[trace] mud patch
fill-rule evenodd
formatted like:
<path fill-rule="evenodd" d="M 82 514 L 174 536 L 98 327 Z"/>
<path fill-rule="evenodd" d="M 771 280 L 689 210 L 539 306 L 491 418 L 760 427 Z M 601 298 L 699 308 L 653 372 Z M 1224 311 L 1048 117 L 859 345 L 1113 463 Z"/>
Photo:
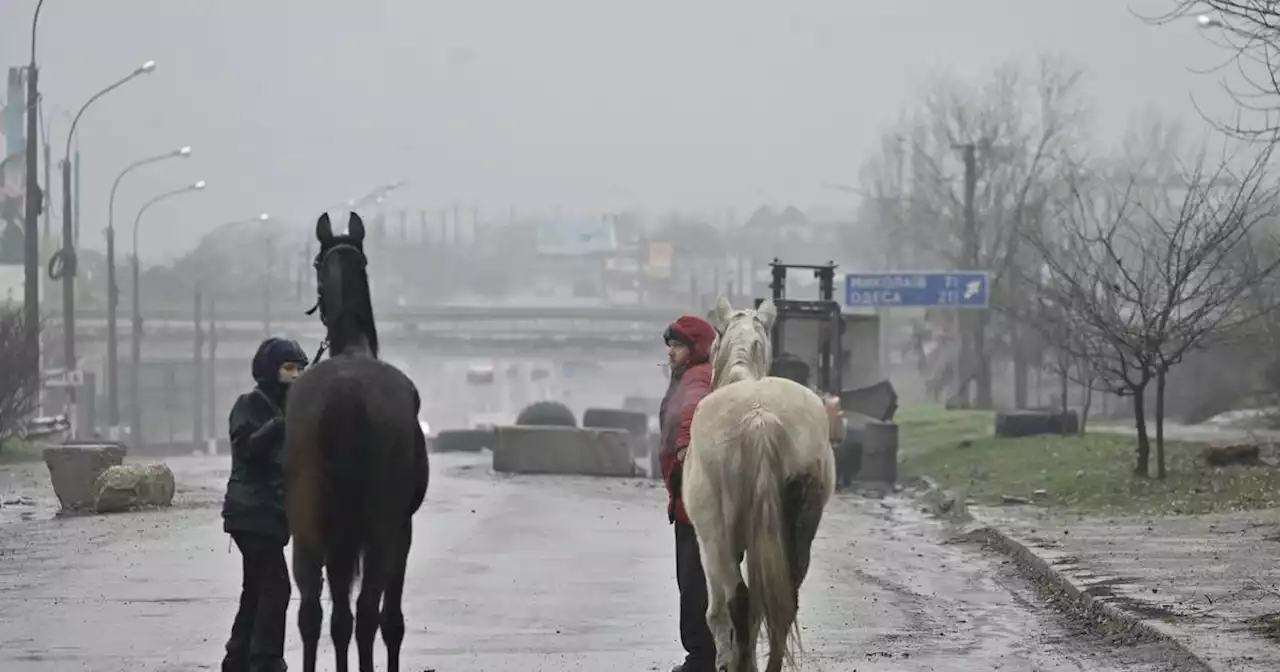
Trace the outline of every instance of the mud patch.
<path fill-rule="evenodd" d="M 1038 548 L 1047 549 L 1053 549 L 1060 548 L 1064 545 L 1059 541 L 1037 536 L 1029 536 L 1025 538 L 1028 543 Z"/>
<path fill-rule="evenodd" d="M 1255 635 L 1269 639 L 1273 641 L 1280 642 L 1280 612 L 1276 612 L 1252 617 L 1246 621 L 1249 631 Z"/>

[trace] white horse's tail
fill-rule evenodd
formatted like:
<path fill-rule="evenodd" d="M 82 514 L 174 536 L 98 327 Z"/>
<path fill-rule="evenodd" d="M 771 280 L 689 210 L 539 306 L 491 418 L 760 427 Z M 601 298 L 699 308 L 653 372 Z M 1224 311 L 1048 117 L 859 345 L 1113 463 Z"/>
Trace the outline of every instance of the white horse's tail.
<path fill-rule="evenodd" d="M 797 584 L 793 581 L 792 552 L 788 540 L 791 536 L 788 511 L 784 510 L 782 456 L 791 452 L 790 439 L 778 417 L 769 411 L 756 410 L 745 426 L 746 454 L 758 457 L 750 532 L 746 553 L 752 638 L 763 621 L 769 642 L 770 652 L 766 672 L 780 671 L 784 661 L 789 665 L 793 664 L 793 656 L 788 644 L 788 635 L 795 625 L 797 612 Z"/>

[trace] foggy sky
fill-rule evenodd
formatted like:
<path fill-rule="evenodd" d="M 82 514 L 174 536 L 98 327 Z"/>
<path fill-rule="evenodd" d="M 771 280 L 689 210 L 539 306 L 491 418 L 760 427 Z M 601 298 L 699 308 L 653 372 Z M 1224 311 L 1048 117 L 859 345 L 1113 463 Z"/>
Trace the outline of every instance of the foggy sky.
<path fill-rule="evenodd" d="M 143 259 L 171 258 L 219 223 L 265 211 L 308 227 L 320 210 L 398 178 L 409 181 L 387 209 L 478 205 L 484 212 L 560 207 L 570 213 L 619 206 L 737 208 L 742 213 L 764 202 L 853 204 L 850 195 L 821 191 L 821 182 L 855 183 L 858 167 L 928 76 L 943 70 L 979 75 L 997 63 L 1046 51 L 1068 55 L 1089 68 L 1100 131 L 1117 136 L 1130 116 L 1148 103 L 1199 125 L 1190 95 L 1216 113 L 1232 108 L 1213 77 L 1190 73 L 1223 57 L 1191 21 L 1155 28 L 1130 13 L 1168 7 L 1168 1 L 918 0 L 683 0 L 46 0 L 38 32 L 38 55 L 56 162 L 62 155 L 69 117 L 88 97 L 151 58 L 159 68 L 95 103 L 80 122 L 83 245 L 101 248 L 110 184 L 121 168 L 138 158 L 191 144 L 194 157 L 145 168 L 128 176 L 117 200 L 116 220 L 124 241 L 138 205 L 156 193 L 204 178 L 210 189 L 153 207 L 144 223 Z M 0 0 L 0 65 L 26 64 L 33 0 Z"/>

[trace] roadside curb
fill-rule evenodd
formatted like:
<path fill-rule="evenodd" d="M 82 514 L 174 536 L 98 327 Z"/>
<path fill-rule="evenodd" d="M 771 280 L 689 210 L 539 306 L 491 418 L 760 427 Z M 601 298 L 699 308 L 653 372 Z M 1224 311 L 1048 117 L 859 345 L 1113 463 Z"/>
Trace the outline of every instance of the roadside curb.
<path fill-rule="evenodd" d="M 976 519 L 978 526 L 971 530 L 966 536 L 1006 555 L 1023 570 L 1058 593 L 1089 620 L 1122 634 L 1126 633 L 1165 643 L 1186 657 L 1188 662 L 1207 672 L 1224 672 L 1193 651 L 1162 623 L 1145 619 L 1091 594 L 1011 534 L 984 521 Z"/>
<path fill-rule="evenodd" d="M 923 497 L 931 506 L 938 501 L 956 503 L 949 506 L 951 517 L 960 519 L 965 531 L 962 537 L 967 540 L 980 543 L 1010 558 L 1020 570 L 1053 591 L 1068 609 L 1075 611 L 1094 624 L 1100 625 L 1117 635 L 1128 635 L 1164 643 L 1185 657 L 1187 663 L 1207 672 L 1226 672 L 1221 668 L 1213 665 L 1186 645 L 1171 628 L 1160 622 L 1146 619 L 1093 595 L 1066 574 L 1054 567 L 1050 560 L 1037 553 L 1011 533 L 969 511 L 962 500 L 947 492 L 926 476 L 923 480 L 927 487 Z"/>

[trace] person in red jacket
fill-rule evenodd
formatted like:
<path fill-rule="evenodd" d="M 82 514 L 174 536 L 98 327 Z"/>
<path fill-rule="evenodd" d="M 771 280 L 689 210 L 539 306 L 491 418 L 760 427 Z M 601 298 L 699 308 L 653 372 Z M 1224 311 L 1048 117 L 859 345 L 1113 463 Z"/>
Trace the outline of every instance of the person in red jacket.
<path fill-rule="evenodd" d="M 660 437 L 659 463 L 668 491 L 668 517 L 675 529 L 676 575 L 680 598 L 680 638 L 687 654 L 684 662 L 674 668 L 672 672 L 708 672 L 714 670 L 715 644 L 705 619 L 708 603 L 707 588 L 695 531 L 685 511 L 681 495 L 682 466 L 690 440 L 690 427 L 696 406 L 710 391 L 711 374 L 710 351 L 717 333 L 704 319 L 686 315 L 679 318 L 662 335 L 669 349 L 671 381 L 660 408 Z"/>

